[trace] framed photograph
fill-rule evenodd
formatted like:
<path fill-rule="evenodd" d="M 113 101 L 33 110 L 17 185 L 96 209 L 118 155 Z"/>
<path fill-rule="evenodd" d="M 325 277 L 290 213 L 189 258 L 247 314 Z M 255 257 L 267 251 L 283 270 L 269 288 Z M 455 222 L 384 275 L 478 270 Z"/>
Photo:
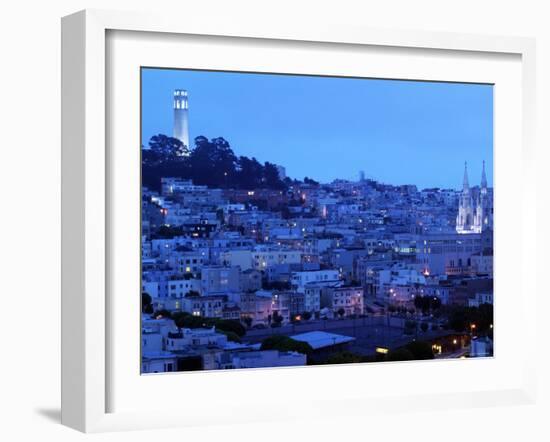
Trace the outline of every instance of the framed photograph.
<path fill-rule="evenodd" d="M 535 246 L 532 162 L 534 149 L 534 41 L 520 38 L 308 26 L 304 28 L 257 26 L 251 23 L 218 23 L 199 19 L 183 26 L 174 18 L 102 11 L 85 11 L 63 18 L 63 128 L 62 423 L 85 432 L 346 415 L 363 415 L 382 409 L 390 413 L 414 407 L 433 409 L 534 401 L 536 360 L 517 356 L 533 352 L 535 324 L 527 312 L 536 303 L 534 281 L 525 276 L 526 264 Z"/>

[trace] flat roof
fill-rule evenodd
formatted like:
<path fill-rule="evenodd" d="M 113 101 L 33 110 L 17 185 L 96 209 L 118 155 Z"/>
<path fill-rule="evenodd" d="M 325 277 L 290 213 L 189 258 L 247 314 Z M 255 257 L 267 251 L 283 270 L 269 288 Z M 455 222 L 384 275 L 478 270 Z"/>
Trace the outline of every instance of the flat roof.
<path fill-rule="evenodd" d="M 356 339 L 353 337 L 320 331 L 312 331 L 295 335 L 290 337 L 295 340 L 308 343 L 314 350 L 335 345 L 352 342 Z"/>

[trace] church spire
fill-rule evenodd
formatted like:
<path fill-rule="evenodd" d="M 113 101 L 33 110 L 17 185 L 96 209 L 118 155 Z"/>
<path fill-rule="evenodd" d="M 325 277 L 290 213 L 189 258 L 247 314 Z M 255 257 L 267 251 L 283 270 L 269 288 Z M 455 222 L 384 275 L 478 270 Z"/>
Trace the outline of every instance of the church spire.
<path fill-rule="evenodd" d="M 482 171 L 481 186 L 483 188 L 487 188 L 487 181 L 485 169 L 485 161 L 483 161 L 483 167 Z"/>
<path fill-rule="evenodd" d="M 463 187 L 463 191 L 468 191 L 469 193 L 469 184 L 467 170 L 467 162 L 465 162 L 464 165 L 464 170 Z"/>

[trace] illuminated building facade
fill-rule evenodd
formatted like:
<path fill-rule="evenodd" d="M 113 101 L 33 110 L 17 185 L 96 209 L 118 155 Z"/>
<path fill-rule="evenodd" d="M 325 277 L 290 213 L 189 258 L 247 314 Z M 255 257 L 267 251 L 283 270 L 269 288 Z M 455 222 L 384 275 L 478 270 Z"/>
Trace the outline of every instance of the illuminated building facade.
<path fill-rule="evenodd" d="M 493 219 L 493 214 L 492 199 L 489 194 L 485 169 L 485 162 L 483 162 L 483 167 L 481 185 L 477 197 L 474 197 L 472 190 L 469 185 L 467 169 L 467 164 L 465 164 L 463 183 L 463 188 L 459 198 L 459 206 L 456 221 L 456 232 L 460 234 L 480 233 L 485 230 L 492 229 Z"/>

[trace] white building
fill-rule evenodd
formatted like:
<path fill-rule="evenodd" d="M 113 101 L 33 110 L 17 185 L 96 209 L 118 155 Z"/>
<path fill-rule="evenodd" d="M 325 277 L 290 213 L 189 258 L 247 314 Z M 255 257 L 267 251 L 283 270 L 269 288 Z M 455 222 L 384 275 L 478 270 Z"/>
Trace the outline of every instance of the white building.
<path fill-rule="evenodd" d="M 141 351 L 144 353 L 150 353 L 161 352 L 163 349 L 163 336 L 161 333 L 150 328 L 142 328 L 142 342 Z"/>
<path fill-rule="evenodd" d="M 397 268 L 395 266 L 389 269 L 385 269 L 378 271 L 378 286 L 376 290 L 377 297 L 391 303 L 399 303 L 410 302 L 416 295 L 423 295 L 422 289 L 426 284 L 426 276 L 412 268 Z"/>
<path fill-rule="evenodd" d="M 490 277 L 494 276 L 493 275 L 493 253 L 492 249 L 480 252 L 472 255 L 471 258 L 471 267 L 472 273 L 482 274 L 486 274 Z"/>
<path fill-rule="evenodd" d="M 493 342 L 490 338 L 486 337 L 475 337 L 471 340 L 470 349 L 470 357 L 489 357 L 493 355 Z"/>
<path fill-rule="evenodd" d="M 489 234 L 485 233 L 471 233 L 467 235 L 458 233 L 427 234 L 419 237 L 416 247 L 416 260 L 425 274 L 435 275 L 465 273 L 470 272 L 471 260 L 472 255 L 476 254 L 485 249 L 492 247 L 492 235 Z"/>
<path fill-rule="evenodd" d="M 207 295 L 217 293 L 221 293 L 238 292 L 240 288 L 240 268 L 235 266 L 230 267 L 220 266 L 209 266 L 201 268 L 201 282 L 202 294 Z"/>
<path fill-rule="evenodd" d="M 223 315 L 223 311 L 227 297 L 223 295 L 211 295 L 209 296 L 195 296 L 183 298 L 181 307 L 182 311 L 188 312 L 194 316 L 197 316 L 211 318 L 221 318 Z"/>
<path fill-rule="evenodd" d="M 151 352 L 149 353 L 143 353 L 142 356 L 141 368 L 141 372 L 145 374 L 150 373 L 157 373 L 172 372 L 177 370 L 177 359 L 175 355 L 169 352 Z"/>
<path fill-rule="evenodd" d="M 296 352 L 280 352 L 276 350 L 264 350 L 262 351 L 243 351 L 218 354 L 216 359 L 217 367 L 215 368 L 222 369 L 259 368 L 270 367 L 299 366 L 305 366 L 307 362 L 307 355 Z"/>
<path fill-rule="evenodd" d="M 200 251 L 190 251 L 188 252 L 174 252 L 168 257 L 168 262 L 171 268 L 175 270 L 180 274 L 189 273 L 199 273 L 206 260 L 205 257 L 205 253 Z"/>
<path fill-rule="evenodd" d="M 307 284 L 322 284 L 331 285 L 340 281 L 340 274 L 338 270 L 316 270 L 312 271 L 291 272 L 291 284 L 293 288 L 300 292 L 304 292 Z"/>
<path fill-rule="evenodd" d="M 252 251 L 250 250 L 229 250 L 220 253 L 219 258 L 221 264 L 227 266 L 239 266 L 242 271 L 248 270 L 253 268 Z"/>
<path fill-rule="evenodd" d="M 323 287 L 322 285 L 308 284 L 304 289 L 304 311 L 312 313 L 316 313 L 320 311 L 321 307 L 321 295 Z"/>
<path fill-rule="evenodd" d="M 467 165 L 465 165 L 463 184 L 463 189 L 459 199 L 459 206 L 456 221 L 456 232 L 460 234 L 480 233 L 485 230 L 492 228 L 493 220 L 493 208 L 492 199 L 489 194 L 487 186 L 487 180 L 485 170 L 485 162 L 483 162 L 483 167 L 481 183 L 479 194 L 476 199 L 473 197 L 472 192 L 469 186 L 467 171 Z"/>
<path fill-rule="evenodd" d="M 478 307 L 483 304 L 493 304 L 493 293 L 476 293 L 473 298 L 468 299 L 468 303 L 469 307 Z"/>
<path fill-rule="evenodd" d="M 357 287 L 350 286 L 344 287 L 328 288 L 322 292 L 321 299 L 321 308 L 328 308 L 332 311 L 334 316 L 340 315 L 343 311 L 343 316 L 360 315 L 364 313 L 364 291 L 362 287 Z"/>
<path fill-rule="evenodd" d="M 180 351 L 190 347 L 211 346 L 222 348 L 227 344 L 227 336 L 221 333 L 216 332 L 215 327 L 210 328 L 212 329 L 183 329 L 178 332 L 170 333 L 165 339 L 165 347 L 166 351 Z"/>
<path fill-rule="evenodd" d="M 184 297 L 190 292 L 194 291 L 200 294 L 202 285 L 200 280 L 196 279 L 172 279 L 167 282 L 167 297 L 175 299 L 180 299 Z"/>
<path fill-rule="evenodd" d="M 265 250 L 256 250 L 252 252 L 253 267 L 257 270 L 265 270 L 269 267 L 282 264 L 297 264 L 301 263 L 302 256 L 302 252 L 295 250 L 284 250 L 269 249 Z"/>

